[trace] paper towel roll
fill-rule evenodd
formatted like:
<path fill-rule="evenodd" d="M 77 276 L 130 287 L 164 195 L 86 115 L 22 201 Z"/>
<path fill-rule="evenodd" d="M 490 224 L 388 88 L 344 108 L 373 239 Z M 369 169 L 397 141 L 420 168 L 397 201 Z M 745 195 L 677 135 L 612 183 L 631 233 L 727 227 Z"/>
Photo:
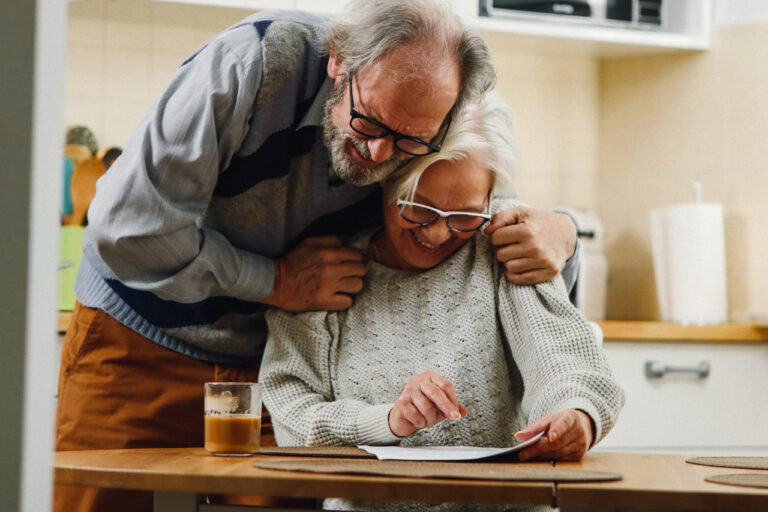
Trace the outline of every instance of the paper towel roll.
<path fill-rule="evenodd" d="M 662 320 L 689 324 L 702 324 L 721 323 L 727 321 L 727 293 L 723 210 L 720 204 L 695 202 L 676 205 L 651 212 L 651 228 L 654 270 Z"/>
<path fill-rule="evenodd" d="M 663 321 L 672 321 L 670 312 L 669 303 L 667 279 L 667 261 L 666 234 L 666 209 L 658 209 L 650 211 L 651 243 L 652 247 L 653 265 L 657 296 L 661 317 Z"/>

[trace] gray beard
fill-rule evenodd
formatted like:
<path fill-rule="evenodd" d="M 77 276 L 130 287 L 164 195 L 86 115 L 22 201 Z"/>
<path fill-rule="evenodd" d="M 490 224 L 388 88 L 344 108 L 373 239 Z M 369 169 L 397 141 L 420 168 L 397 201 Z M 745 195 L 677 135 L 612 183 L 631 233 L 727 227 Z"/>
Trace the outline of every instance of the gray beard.
<path fill-rule="evenodd" d="M 333 124 L 330 114 L 331 108 L 342 100 L 346 81 L 337 87 L 333 87 L 325 104 L 323 120 L 323 139 L 329 154 L 331 163 L 337 176 L 346 182 L 357 186 L 361 186 L 379 182 L 387 178 L 400 164 L 407 156 L 396 150 L 389 159 L 375 166 L 364 166 L 355 162 L 346 150 L 347 143 L 351 142 L 359 153 L 369 160 L 371 156 L 365 141 L 344 132 Z"/>

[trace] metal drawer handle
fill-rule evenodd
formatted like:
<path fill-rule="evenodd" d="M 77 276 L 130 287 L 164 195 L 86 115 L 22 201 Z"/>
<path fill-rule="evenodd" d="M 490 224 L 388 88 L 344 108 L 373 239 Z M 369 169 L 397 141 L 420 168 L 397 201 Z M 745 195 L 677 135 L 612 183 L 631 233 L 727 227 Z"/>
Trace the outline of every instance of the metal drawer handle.
<path fill-rule="evenodd" d="M 700 378 L 707 378 L 710 372 L 710 365 L 708 361 L 701 361 L 698 365 L 691 367 L 677 367 L 667 365 L 658 361 L 646 361 L 645 366 L 645 374 L 648 379 L 660 378 L 669 373 L 695 373 Z"/>

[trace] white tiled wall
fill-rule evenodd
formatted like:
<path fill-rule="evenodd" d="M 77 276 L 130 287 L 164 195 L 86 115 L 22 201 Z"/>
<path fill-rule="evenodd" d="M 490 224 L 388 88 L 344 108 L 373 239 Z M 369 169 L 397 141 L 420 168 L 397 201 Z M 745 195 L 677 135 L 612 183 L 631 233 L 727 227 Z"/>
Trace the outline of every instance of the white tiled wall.
<path fill-rule="evenodd" d="M 137 0 L 82 0 L 69 3 L 67 70 L 65 93 L 65 126 L 84 124 L 93 130 L 101 146 L 123 146 L 133 130 L 179 66 L 188 56 L 218 32 L 251 13 L 247 10 L 198 6 Z"/>
<path fill-rule="evenodd" d="M 518 51 L 497 34 L 484 34 L 491 48 L 498 71 L 498 89 L 503 98 L 511 105 L 515 113 L 516 136 L 519 147 L 520 166 L 516 188 L 522 200 L 540 207 L 571 206 L 592 209 L 596 199 L 596 189 L 598 125 L 598 85 L 597 62 L 591 58 L 542 54 L 533 55 Z"/>

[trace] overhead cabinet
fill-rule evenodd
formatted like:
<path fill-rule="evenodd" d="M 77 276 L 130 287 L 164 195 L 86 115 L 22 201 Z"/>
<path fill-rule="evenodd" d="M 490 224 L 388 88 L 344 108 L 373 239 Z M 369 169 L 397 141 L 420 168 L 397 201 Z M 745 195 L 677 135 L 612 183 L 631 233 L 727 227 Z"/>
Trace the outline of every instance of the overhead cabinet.
<path fill-rule="evenodd" d="M 487 33 L 495 33 L 508 36 L 508 43 L 523 51 L 571 53 L 604 57 L 686 50 L 704 50 L 709 48 L 713 5 L 711 0 L 566 0 L 562 1 L 504 0 L 453 0 L 452 4 L 457 13 L 468 23 Z M 278 8 L 303 10 L 329 15 L 343 13 L 348 0 L 325 0 L 321 2 L 314 0 L 152 0 L 260 10 Z"/>
<path fill-rule="evenodd" d="M 546 38 L 558 41 L 570 40 L 579 44 L 588 51 L 601 56 L 621 55 L 631 53 L 645 53 L 664 50 L 703 50 L 709 48 L 713 5 L 710 0 L 608 0 L 574 1 L 485 0 L 478 0 L 476 23 L 482 30 L 528 36 L 542 40 Z"/>

